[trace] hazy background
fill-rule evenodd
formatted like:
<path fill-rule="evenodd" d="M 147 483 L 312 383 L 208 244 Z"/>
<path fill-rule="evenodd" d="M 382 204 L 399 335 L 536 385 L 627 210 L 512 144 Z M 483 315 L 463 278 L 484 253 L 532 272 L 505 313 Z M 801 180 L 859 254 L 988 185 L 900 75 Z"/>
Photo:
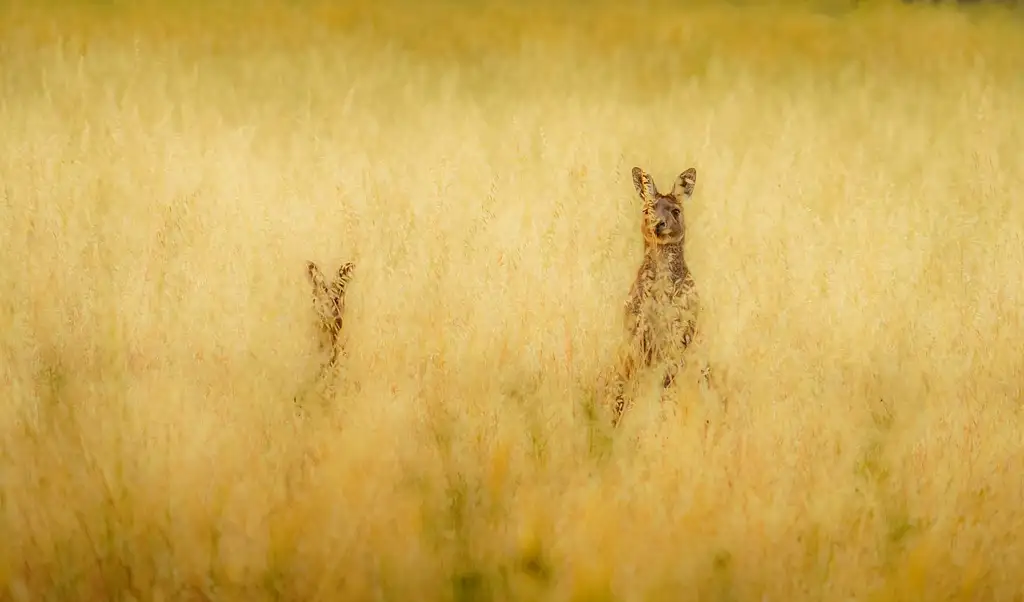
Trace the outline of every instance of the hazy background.
<path fill-rule="evenodd" d="M 1024 457 L 1021 453 L 1024 131 L 1024 22 L 1011 10 L 889 3 L 615 3 L 348 2 L 261 0 L 247 4 L 6 2 L 0 20 L 0 362 L 0 600 L 41 600 L 1010 600 L 1024 595 Z M 703 300 L 707 346 L 697 350 L 721 372 L 729 408 L 685 385 L 664 408 L 649 388 L 614 435 L 593 414 L 595 384 L 622 340 L 622 303 L 641 257 L 640 208 L 628 172 L 638 164 L 664 188 L 686 167 L 697 167 L 697 189 L 686 210 L 688 259 Z M 333 396 L 310 387 L 321 361 L 304 265 L 309 258 L 331 273 L 344 261 L 357 262 L 345 322 L 349 356 Z"/>

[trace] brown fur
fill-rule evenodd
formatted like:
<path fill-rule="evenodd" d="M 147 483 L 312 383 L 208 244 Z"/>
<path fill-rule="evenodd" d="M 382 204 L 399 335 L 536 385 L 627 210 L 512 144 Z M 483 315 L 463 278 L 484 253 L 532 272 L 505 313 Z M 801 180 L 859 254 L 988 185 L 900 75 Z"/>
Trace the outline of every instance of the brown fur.
<path fill-rule="evenodd" d="M 324 370 L 333 368 L 344 354 L 340 335 L 343 328 L 347 287 L 356 266 L 350 262 L 342 264 L 333 280 L 327 282 L 316 263 L 308 260 L 306 269 L 313 288 L 313 303 L 322 335 L 321 346 L 329 352 L 329 359 Z"/>
<path fill-rule="evenodd" d="M 691 197 L 696 183 L 696 169 L 690 168 L 679 174 L 669 194 L 659 192 L 651 176 L 637 166 L 632 171 L 634 185 L 641 199 L 643 216 L 641 230 L 644 246 L 644 256 L 625 304 L 625 319 L 627 342 L 616 376 L 612 424 L 617 426 L 627 407 L 624 395 L 625 385 L 633 380 L 639 371 L 659 364 L 666 366 L 662 386 L 668 389 L 684 365 L 683 356 L 697 335 L 697 319 L 699 311 L 699 297 L 684 255 L 685 227 L 683 212 L 685 201 Z"/>

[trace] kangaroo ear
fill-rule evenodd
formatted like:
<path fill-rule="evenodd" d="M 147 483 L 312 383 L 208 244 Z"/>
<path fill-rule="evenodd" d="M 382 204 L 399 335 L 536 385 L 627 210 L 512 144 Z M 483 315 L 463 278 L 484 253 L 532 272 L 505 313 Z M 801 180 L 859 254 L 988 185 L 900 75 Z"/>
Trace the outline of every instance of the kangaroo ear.
<path fill-rule="evenodd" d="M 695 187 L 696 177 L 696 170 L 692 166 L 680 174 L 675 181 L 672 193 L 674 197 L 678 200 L 691 197 Z"/>
<path fill-rule="evenodd" d="M 632 168 L 632 176 L 634 185 L 642 200 L 646 202 L 653 202 L 657 194 L 657 189 L 652 177 L 639 167 Z"/>
<path fill-rule="evenodd" d="M 341 265 L 338 270 L 334 281 L 343 288 L 345 287 L 353 275 L 355 268 L 354 262 L 346 262 Z"/>
<path fill-rule="evenodd" d="M 306 264 L 308 276 L 315 289 L 322 289 L 326 288 L 322 272 L 316 264 L 311 261 L 307 261 Z"/>

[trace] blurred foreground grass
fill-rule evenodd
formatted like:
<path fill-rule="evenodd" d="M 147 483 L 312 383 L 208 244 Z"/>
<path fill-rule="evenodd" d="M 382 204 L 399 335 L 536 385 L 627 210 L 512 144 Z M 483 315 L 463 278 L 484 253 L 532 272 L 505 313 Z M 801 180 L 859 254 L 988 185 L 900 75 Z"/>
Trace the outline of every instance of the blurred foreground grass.
<path fill-rule="evenodd" d="M 1016 599 L 1024 595 L 1021 428 L 1022 208 L 1015 201 L 1024 176 L 1024 43 L 1019 14 L 1000 9 L 805 2 L 733 8 L 720 3 L 572 4 L 267 2 L 248 3 L 6 3 L 0 26 L 0 250 L 0 371 L 4 385 L 0 447 L 0 596 L 13 600 L 261 600 L 265 599 L 652 600 Z M 596 379 L 620 341 L 622 301 L 639 260 L 638 207 L 627 173 L 639 164 L 664 183 L 691 164 L 698 169 L 697 191 L 687 214 L 689 260 L 706 305 L 707 357 L 727 375 L 728 411 L 683 385 L 673 406 L 659 407 L 650 389 L 616 435 L 587 417 Z M 319 366 L 303 261 L 358 262 L 349 302 L 348 359 L 335 397 L 294 399 Z"/>

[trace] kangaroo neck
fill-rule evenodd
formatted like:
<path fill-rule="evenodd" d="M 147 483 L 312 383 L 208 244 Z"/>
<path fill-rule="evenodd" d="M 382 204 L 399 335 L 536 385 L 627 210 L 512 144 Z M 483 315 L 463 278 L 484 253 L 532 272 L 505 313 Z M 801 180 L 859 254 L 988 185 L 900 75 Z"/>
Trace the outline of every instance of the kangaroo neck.
<path fill-rule="evenodd" d="M 683 243 L 681 242 L 662 244 L 653 243 L 645 240 L 645 254 L 658 265 L 668 269 L 673 272 L 686 270 L 686 265 L 684 254 Z"/>

